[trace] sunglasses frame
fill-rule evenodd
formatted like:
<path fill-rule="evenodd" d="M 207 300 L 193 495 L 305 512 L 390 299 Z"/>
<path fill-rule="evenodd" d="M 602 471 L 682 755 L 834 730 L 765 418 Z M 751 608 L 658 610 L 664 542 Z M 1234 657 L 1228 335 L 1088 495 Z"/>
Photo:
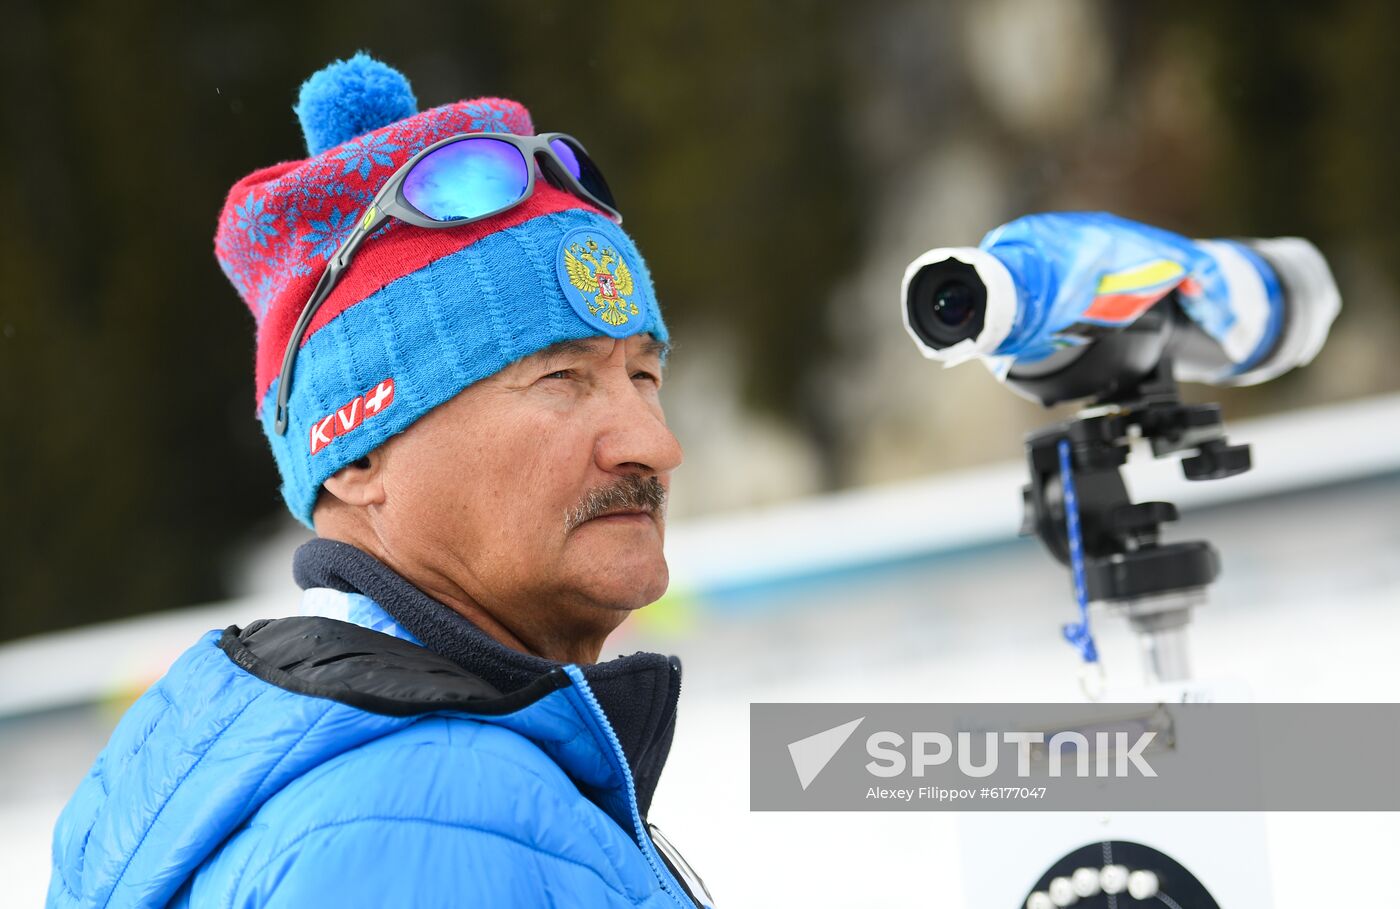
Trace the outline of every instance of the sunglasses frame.
<path fill-rule="evenodd" d="M 615 223 L 622 223 L 622 215 L 618 210 L 592 193 L 571 173 L 550 144 L 555 138 L 567 141 L 586 159 L 606 188 L 606 182 L 580 141 L 567 133 L 551 132 L 528 136 L 499 132 L 470 132 L 447 137 L 424 148 L 410 158 L 387 179 L 365 211 L 328 261 L 311 295 L 300 314 L 285 348 L 278 385 L 274 431 L 281 436 L 287 429 L 290 389 L 296 356 L 311 322 L 321 305 L 328 297 L 364 240 L 391 218 L 416 226 L 434 229 L 458 227 L 488 219 L 516 207 L 532 197 L 538 171 L 552 185 L 570 192 L 599 209 Z M 403 185 L 408 175 L 421 159 L 444 146 L 467 140 L 482 138 L 500 141 L 515 147 L 527 163 L 527 183 L 518 199 L 487 213 L 467 218 L 440 220 L 427 217 L 403 197 Z"/>

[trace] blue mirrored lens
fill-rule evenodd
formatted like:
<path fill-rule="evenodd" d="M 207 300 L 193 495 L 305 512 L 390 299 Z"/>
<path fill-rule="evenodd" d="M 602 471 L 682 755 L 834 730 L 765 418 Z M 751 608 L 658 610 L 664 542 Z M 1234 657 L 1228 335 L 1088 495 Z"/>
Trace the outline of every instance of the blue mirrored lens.
<path fill-rule="evenodd" d="M 490 138 L 469 138 L 443 146 L 420 160 L 405 178 L 402 188 L 403 198 L 426 217 L 440 221 L 448 221 L 485 216 L 521 199 L 528 184 L 528 168 L 522 153 L 510 143 Z"/>
<path fill-rule="evenodd" d="M 573 176 L 585 190 L 607 206 L 615 209 L 616 205 L 611 192 L 601 173 L 588 156 L 578 145 L 565 139 L 558 138 L 550 140 L 550 147 Z"/>
<path fill-rule="evenodd" d="M 581 178 L 581 170 L 578 158 L 572 146 L 563 140 L 558 138 L 549 141 L 550 147 L 575 179 Z"/>

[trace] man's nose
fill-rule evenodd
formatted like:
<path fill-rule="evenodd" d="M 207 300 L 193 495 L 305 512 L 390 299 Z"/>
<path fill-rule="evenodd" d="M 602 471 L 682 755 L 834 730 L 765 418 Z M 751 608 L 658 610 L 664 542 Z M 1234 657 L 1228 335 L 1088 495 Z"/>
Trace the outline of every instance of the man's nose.
<path fill-rule="evenodd" d="M 629 379 L 624 384 L 617 382 L 609 383 L 609 392 L 601 403 L 605 409 L 604 428 L 597 441 L 596 456 L 600 468 L 608 472 L 638 475 L 666 474 L 678 467 L 683 459 L 683 452 L 679 442 L 666 424 L 660 405 L 652 394 L 647 394 Z"/>

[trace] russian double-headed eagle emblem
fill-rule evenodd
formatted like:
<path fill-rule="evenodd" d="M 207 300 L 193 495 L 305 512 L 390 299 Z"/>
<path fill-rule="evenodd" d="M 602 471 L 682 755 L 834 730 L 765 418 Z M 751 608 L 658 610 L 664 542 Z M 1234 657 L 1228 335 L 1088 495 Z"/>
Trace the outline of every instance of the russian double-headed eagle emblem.
<path fill-rule="evenodd" d="M 631 315 L 639 315 L 640 309 L 628 299 L 634 292 L 633 276 L 626 264 L 612 247 L 601 247 L 596 240 L 589 238 L 585 244 L 573 243 L 565 249 L 565 265 L 570 283 L 584 294 L 595 294 L 593 301 L 587 304 L 590 312 L 611 326 L 619 326 L 627 322 Z"/>

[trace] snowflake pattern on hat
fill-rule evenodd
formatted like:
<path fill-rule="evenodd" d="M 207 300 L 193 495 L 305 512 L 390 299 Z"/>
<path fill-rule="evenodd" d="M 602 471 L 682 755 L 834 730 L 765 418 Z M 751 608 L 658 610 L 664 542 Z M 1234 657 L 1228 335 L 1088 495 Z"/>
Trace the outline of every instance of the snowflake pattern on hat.
<path fill-rule="evenodd" d="M 376 167 L 392 167 L 394 163 L 391 153 L 399 151 L 400 147 L 389 142 L 385 136 L 377 134 L 369 134 L 353 141 L 343 147 L 334 157 L 339 160 L 345 162 L 343 174 L 357 172 L 361 180 L 367 180 Z"/>
<path fill-rule="evenodd" d="M 260 326 L 268 311 L 286 295 L 304 300 L 311 288 L 296 279 L 314 280 L 387 178 L 414 154 L 436 141 L 464 132 L 508 132 L 530 136 L 534 131 L 528 112 L 516 102 L 496 97 L 454 103 L 430 110 L 343 143 L 312 158 L 259 171 L 238 184 L 221 219 L 214 247 L 218 261 Z M 403 226 L 392 220 L 380 230 L 387 232 Z"/>

